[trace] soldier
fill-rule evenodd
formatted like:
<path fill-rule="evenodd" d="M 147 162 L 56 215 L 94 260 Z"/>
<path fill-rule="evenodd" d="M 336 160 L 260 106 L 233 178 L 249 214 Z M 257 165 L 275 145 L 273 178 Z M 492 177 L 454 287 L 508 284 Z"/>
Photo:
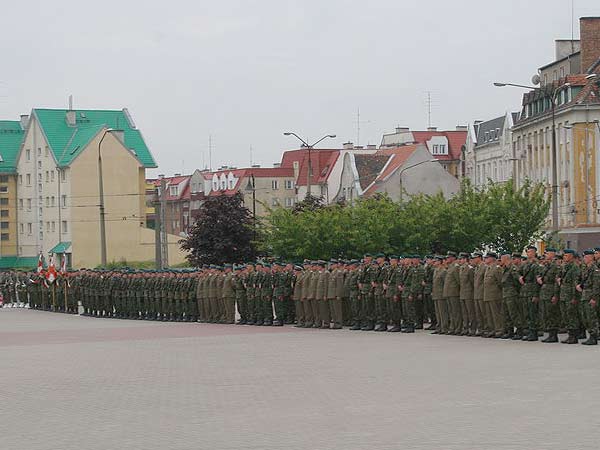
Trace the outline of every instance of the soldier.
<path fill-rule="evenodd" d="M 319 260 L 318 265 L 319 268 L 316 287 L 315 300 L 318 304 L 319 312 L 319 327 L 329 329 L 330 327 L 330 316 L 329 305 L 327 299 L 327 289 L 330 273 L 325 266 L 326 266 L 325 262 Z"/>
<path fill-rule="evenodd" d="M 374 266 L 374 263 L 370 254 L 366 254 L 363 259 L 363 263 L 360 269 L 359 280 L 360 301 L 361 307 L 361 331 L 370 331 L 374 330 L 374 287 L 375 279 L 377 275 L 377 271 Z"/>
<path fill-rule="evenodd" d="M 305 324 L 305 318 L 304 307 L 302 299 L 302 294 L 304 279 L 302 269 L 302 267 L 298 266 L 294 266 L 294 282 L 293 286 L 292 299 L 294 303 L 295 309 L 296 324 L 295 325 L 296 328 L 303 328 Z"/>
<path fill-rule="evenodd" d="M 469 263 L 469 254 L 464 252 L 459 255 L 460 270 L 459 268 L 460 291 L 461 313 L 463 318 L 462 327 L 462 336 L 475 336 L 477 325 L 475 315 L 474 284 L 475 267 Z"/>
<path fill-rule="evenodd" d="M 272 266 L 273 268 L 273 301 L 275 312 L 275 319 L 273 322 L 273 326 L 283 326 L 286 320 L 286 306 L 285 302 L 286 300 L 288 276 L 284 272 L 280 263 L 274 262 Z"/>
<path fill-rule="evenodd" d="M 385 288 L 387 303 L 387 309 L 391 326 L 388 330 L 388 332 L 400 332 L 402 329 L 402 304 L 400 300 L 400 293 L 399 288 L 402 274 L 398 264 L 399 258 L 395 254 L 390 257 L 390 263 L 387 268 L 384 288 Z"/>
<path fill-rule="evenodd" d="M 423 289 L 423 300 L 424 318 L 429 321 L 429 326 L 426 330 L 435 330 L 437 327 L 437 320 L 435 310 L 435 306 L 431 295 L 432 291 L 433 276 L 434 270 L 434 257 L 431 255 L 426 255 L 425 258 L 424 272 Z"/>
<path fill-rule="evenodd" d="M 561 315 L 559 301 L 559 288 L 557 284 L 557 279 L 560 274 L 560 269 L 556 262 L 556 250 L 553 248 L 547 248 L 545 252 L 544 259 L 542 266 L 538 271 L 537 282 L 540 287 L 539 293 L 540 301 L 544 306 L 543 324 L 549 335 L 541 342 L 548 343 L 557 343 L 561 320 Z"/>
<path fill-rule="evenodd" d="M 359 297 L 360 293 L 358 283 L 360 273 L 358 269 L 358 260 L 353 259 L 348 262 L 348 270 L 345 279 L 345 287 L 348 293 L 350 321 L 351 325 L 350 330 L 360 330 L 361 328 L 360 306 Z"/>
<path fill-rule="evenodd" d="M 244 282 L 244 286 L 246 290 L 247 320 L 247 325 L 254 325 L 256 321 L 256 289 L 255 285 L 256 275 L 255 267 L 253 263 L 247 264 L 246 275 Z"/>
<path fill-rule="evenodd" d="M 504 332 L 504 320 L 502 308 L 503 291 L 502 290 L 502 279 L 503 271 L 501 266 L 497 262 L 497 255 L 492 252 L 488 252 L 485 259 L 486 269 L 484 276 L 484 303 L 486 310 L 486 315 L 487 321 L 490 325 L 490 330 L 485 337 L 492 338 L 499 338 L 503 336 Z"/>
<path fill-rule="evenodd" d="M 485 312 L 485 305 L 483 300 L 484 294 L 484 279 L 486 267 L 482 260 L 482 253 L 478 252 L 474 252 L 471 259 L 471 263 L 474 267 L 474 298 L 476 327 L 477 331 L 476 336 L 481 337 L 486 333 L 490 331 L 487 327 L 485 320 L 486 317 Z"/>
<path fill-rule="evenodd" d="M 580 294 L 576 288 L 580 279 L 581 271 L 574 261 L 576 253 L 573 249 L 566 249 L 563 253 L 563 263 L 559 277 L 557 280 L 559 287 L 559 298 L 562 317 L 565 325 L 568 331 L 568 337 L 560 343 L 573 344 L 578 343 L 578 335 L 580 328 L 578 306 L 579 308 Z"/>
<path fill-rule="evenodd" d="M 221 296 L 224 307 L 224 314 L 223 323 L 230 324 L 235 324 L 235 300 L 234 279 L 234 275 L 232 271 L 232 264 L 224 264 L 224 271 L 222 275 L 223 280 L 221 292 Z"/>
<path fill-rule="evenodd" d="M 272 326 L 273 322 L 273 306 L 272 302 L 273 294 L 273 272 L 270 264 L 264 262 L 263 267 L 263 276 L 261 280 L 261 300 L 263 324 L 265 326 Z"/>
<path fill-rule="evenodd" d="M 344 272 L 340 267 L 338 260 L 331 260 L 331 272 L 329 278 L 327 289 L 327 299 L 329 303 L 329 307 L 333 324 L 333 329 L 343 329 L 343 318 L 342 299 L 344 295 Z"/>
<path fill-rule="evenodd" d="M 375 327 L 374 331 L 387 331 L 387 325 L 388 321 L 386 299 L 384 290 L 384 286 L 386 274 L 385 257 L 383 253 L 376 254 L 376 264 L 373 265 L 373 276 L 372 274 L 373 282 L 372 284 L 373 288 L 373 293 L 375 312 Z"/>
<path fill-rule="evenodd" d="M 582 272 L 580 282 L 577 287 L 578 291 L 581 291 L 581 308 L 583 311 L 583 321 L 589 335 L 589 338 L 581 343 L 584 345 L 597 345 L 598 341 L 599 326 L 598 299 L 600 299 L 600 270 L 594 260 L 594 249 L 584 251 L 584 262 L 585 268 Z"/>
<path fill-rule="evenodd" d="M 513 255 L 506 253 L 501 256 L 501 264 L 503 268 L 501 283 L 502 285 L 502 296 L 504 316 L 505 333 L 500 337 L 503 339 L 511 339 L 516 336 L 520 340 L 522 337 L 524 325 L 523 322 L 522 309 L 520 305 L 519 298 L 520 283 L 519 280 L 520 274 L 517 266 L 513 264 Z M 518 256 L 520 260 L 520 255 L 516 255 Z"/>
<path fill-rule="evenodd" d="M 538 341 L 539 313 L 539 285 L 537 282 L 537 278 L 540 268 L 537 259 L 535 246 L 528 246 L 526 250 L 527 260 L 521 264 L 519 281 L 521 285 L 520 295 L 521 301 L 524 306 L 527 314 L 528 334 L 522 338 L 525 341 Z"/>
<path fill-rule="evenodd" d="M 245 282 L 244 278 L 246 274 L 245 270 L 245 266 L 241 265 L 234 265 L 233 270 L 234 274 L 234 278 L 233 283 L 235 295 L 235 300 L 240 318 L 237 324 L 240 325 L 245 325 L 247 322 L 247 303 L 246 290 L 244 286 Z"/>
<path fill-rule="evenodd" d="M 443 256 L 436 256 L 434 263 L 433 262 L 434 269 L 432 281 L 432 299 L 435 303 L 435 309 L 437 316 L 437 329 L 432 332 L 432 334 L 448 334 L 448 317 L 446 300 L 444 296 L 444 287 L 445 283 L 446 269 Z"/>
<path fill-rule="evenodd" d="M 459 271 L 460 267 L 456 260 L 456 253 L 451 251 L 447 252 L 446 265 L 447 268 L 445 277 L 443 294 L 449 310 L 450 322 L 448 334 L 455 335 L 462 333 L 462 317 L 460 307 L 460 284 Z"/>

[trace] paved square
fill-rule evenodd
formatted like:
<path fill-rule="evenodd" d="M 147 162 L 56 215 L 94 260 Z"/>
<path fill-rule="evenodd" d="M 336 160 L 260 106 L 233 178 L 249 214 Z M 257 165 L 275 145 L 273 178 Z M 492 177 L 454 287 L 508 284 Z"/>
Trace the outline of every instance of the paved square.
<path fill-rule="evenodd" d="M 600 401 L 600 347 L 550 345 L 471 338 L 433 336 L 423 331 L 412 335 L 382 333 L 194 324 L 180 324 L 88 318 L 36 311 L 4 309 L 0 311 L 0 448 L 13 450 L 200 449 L 313 450 L 440 449 L 597 449 L 600 435 L 597 424 Z"/>

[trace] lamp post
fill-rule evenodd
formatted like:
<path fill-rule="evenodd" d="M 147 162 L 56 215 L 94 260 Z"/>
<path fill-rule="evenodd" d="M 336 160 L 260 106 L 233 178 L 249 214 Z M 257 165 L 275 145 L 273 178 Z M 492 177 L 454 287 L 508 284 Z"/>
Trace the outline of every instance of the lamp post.
<path fill-rule="evenodd" d="M 107 264 L 107 248 L 106 239 L 105 216 L 105 206 L 104 197 L 102 163 L 101 145 L 106 135 L 114 130 L 111 128 L 106 128 L 103 133 L 98 145 L 98 166 L 99 200 L 100 226 L 100 239 L 101 261 L 101 265 L 105 267 Z"/>
<path fill-rule="evenodd" d="M 256 241 L 256 193 L 255 178 L 254 174 L 251 174 L 248 180 L 247 186 L 246 186 L 245 190 L 252 193 L 252 204 L 253 224 L 253 236 Z"/>
<path fill-rule="evenodd" d="M 536 87 L 512 83 L 494 82 L 493 85 L 497 87 L 503 87 L 508 86 L 521 88 L 531 90 L 540 90 L 543 94 L 545 99 L 550 100 L 552 124 L 552 149 L 551 153 L 552 165 L 552 225 L 553 231 L 558 231 L 559 227 L 558 202 L 558 184 L 557 161 L 556 128 L 555 116 L 556 102 L 556 94 L 562 89 L 571 86 L 567 83 L 566 83 L 553 89 L 544 89 Z M 513 173 L 513 177 L 515 177 L 517 173 Z"/>
<path fill-rule="evenodd" d="M 433 162 L 437 162 L 437 160 L 435 159 L 428 159 L 430 160 L 425 160 L 408 166 L 401 169 L 399 173 L 399 180 L 400 194 L 399 199 L 401 204 L 403 201 L 403 188 L 402 177 L 404 172 L 408 170 L 423 164 Z"/>
<path fill-rule="evenodd" d="M 297 138 L 308 150 L 308 162 L 307 185 L 307 197 L 311 195 L 311 183 L 312 169 L 311 152 L 312 148 L 322 141 L 328 138 L 336 138 L 336 134 L 331 134 L 323 136 L 323 137 L 312 144 L 309 144 L 297 134 L 293 132 L 283 132 L 284 136 L 293 136 Z"/>

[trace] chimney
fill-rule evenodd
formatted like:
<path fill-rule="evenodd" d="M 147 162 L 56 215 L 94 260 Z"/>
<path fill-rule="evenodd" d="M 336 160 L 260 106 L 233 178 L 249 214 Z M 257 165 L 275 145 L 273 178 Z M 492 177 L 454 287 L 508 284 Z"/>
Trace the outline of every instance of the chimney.
<path fill-rule="evenodd" d="M 367 147 L 367 149 L 372 150 L 377 148 L 378 147 L 374 144 L 368 144 Z"/>
<path fill-rule="evenodd" d="M 343 144 L 343 149 L 348 150 L 348 149 L 352 149 L 354 148 L 354 144 L 351 142 L 347 142 Z"/>
<path fill-rule="evenodd" d="M 406 133 L 407 133 L 411 130 L 410 129 L 409 127 L 396 127 L 395 130 L 397 134 Z"/>
<path fill-rule="evenodd" d="M 557 61 L 562 59 L 579 51 L 580 51 L 580 41 L 578 40 L 563 39 L 555 40 L 555 60 Z"/>
<path fill-rule="evenodd" d="M 251 165 L 251 168 L 259 168 L 262 166 L 259 164 L 255 164 Z"/>
<path fill-rule="evenodd" d="M 429 127 L 428 126 L 427 131 L 432 132 L 433 132 L 437 131 L 437 127 Z"/>
<path fill-rule="evenodd" d="M 21 127 L 23 130 L 27 130 L 29 123 L 29 115 L 23 114 L 21 115 L 20 116 L 20 123 Z"/>
<path fill-rule="evenodd" d="M 69 126 L 76 126 L 76 112 L 73 110 L 68 110 L 66 113 L 66 121 Z"/>
<path fill-rule="evenodd" d="M 456 127 L 456 131 L 467 131 L 468 129 L 468 127 L 463 125 L 457 125 Z"/>
<path fill-rule="evenodd" d="M 165 175 L 163 174 L 159 174 L 158 177 L 160 179 L 164 179 L 165 177 Z"/>
<path fill-rule="evenodd" d="M 600 17 L 581 17 L 580 22 L 581 58 L 581 69 L 580 73 L 586 73 L 589 68 L 600 58 Z"/>
<path fill-rule="evenodd" d="M 181 173 L 176 173 L 175 172 L 174 177 L 178 177 L 181 176 Z"/>
<path fill-rule="evenodd" d="M 278 163 L 273 163 L 273 168 L 279 168 L 281 167 L 281 163 L 277 162 Z"/>

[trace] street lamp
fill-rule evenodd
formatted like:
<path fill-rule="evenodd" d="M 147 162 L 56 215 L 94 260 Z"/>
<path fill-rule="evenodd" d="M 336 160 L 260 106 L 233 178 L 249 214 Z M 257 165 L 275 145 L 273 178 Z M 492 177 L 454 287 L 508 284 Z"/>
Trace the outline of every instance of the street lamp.
<path fill-rule="evenodd" d="M 284 132 L 283 135 L 286 136 L 293 136 L 297 138 L 308 150 L 308 163 L 307 186 L 307 197 L 311 195 L 311 179 L 312 171 L 311 152 L 312 148 L 322 141 L 328 138 L 336 138 L 336 134 L 329 134 L 324 136 L 312 144 L 309 144 L 297 134 L 293 132 Z"/>
<path fill-rule="evenodd" d="M 252 203 L 253 223 L 253 232 L 254 240 L 256 240 L 256 193 L 255 178 L 254 174 L 251 174 L 248 180 L 247 187 L 246 185 L 245 191 L 252 194 Z"/>
<path fill-rule="evenodd" d="M 400 194 L 399 199 L 401 204 L 403 200 L 403 191 L 402 180 L 402 176 L 405 171 L 426 163 L 434 162 L 438 162 L 437 159 L 428 159 L 430 160 L 426 160 L 407 166 L 400 170 L 399 175 Z"/>
<path fill-rule="evenodd" d="M 99 192 L 99 202 L 100 224 L 100 233 L 101 255 L 101 265 L 106 268 L 107 262 L 107 251 L 106 236 L 105 213 L 104 193 L 103 184 L 102 159 L 101 148 L 102 143 L 107 134 L 115 130 L 111 128 L 106 128 L 103 133 L 98 145 L 98 160 Z"/>
<path fill-rule="evenodd" d="M 555 118 L 556 100 L 557 93 L 564 88 L 570 86 L 570 84 L 566 83 L 553 89 L 543 89 L 536 87 L 512 83 L 494 82 L 493 85 L 497 87 L 503 87 L 508 86 L 522 88 L 530 90 L 540 90 L 543 94 L 545 99 L 549 99 L 551 106 L 552 128 L 552 204 L 552 222 L 554 231 L 558 231 L 559 227 L 558 204 L 558 184 L 557 161 L 556 128 Z M 513 177 L 516 177 L 516 173 L 513 169 Z"/>

